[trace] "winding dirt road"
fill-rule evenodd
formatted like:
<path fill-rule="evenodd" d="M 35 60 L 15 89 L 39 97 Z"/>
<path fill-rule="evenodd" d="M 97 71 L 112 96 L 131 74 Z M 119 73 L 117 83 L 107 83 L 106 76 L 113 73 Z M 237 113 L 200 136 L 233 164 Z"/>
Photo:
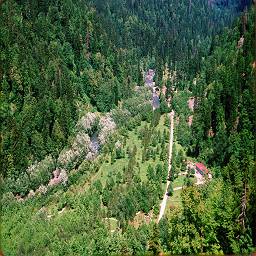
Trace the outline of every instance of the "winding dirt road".
<path fill-rule="evenodd" d="M 172 110 L 170 114 L 170 132 L 169 149 L 168 166 L 168 174 L 167 178 L 166 189 L 164 194 L 163 199 L 160 205 L 161 206 L 160 209 L 159 217 L 158 218 L 157 223 L 160 221 L 164 214 L 168 197 L 168 193 L 167 195 L 169 184 L 170 186 L 170 182 L 168 178 L 170 177 L 171 173 L 171 164 L 172 156 L 173 140 L 174 122 L 174 111 Z"/>

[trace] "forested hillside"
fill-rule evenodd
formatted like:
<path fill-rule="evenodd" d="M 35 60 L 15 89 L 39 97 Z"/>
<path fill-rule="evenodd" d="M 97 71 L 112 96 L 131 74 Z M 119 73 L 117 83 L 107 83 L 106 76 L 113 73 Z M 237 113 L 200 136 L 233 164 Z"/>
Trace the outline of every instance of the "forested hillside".
<path fill-rule="evenodd" d="M 256 161 L 256 3 L 250 7 L 250 1 L 199 0 L 185 1 L 123 0 L 57 1 L 12 0 L 0 2 L 1 13 L 0 19 L 1 149 L 1 215 L 0 250 L 6 255 L 124 255 L 249 254 L 256 249 Z M 196 169 L 189 166 L 200 162 L 206 165 L 210 173 L 199 182 Z M 160 206 L 166 197 L 166 206 L 163 217 L 159 219 Z M 159 108 L 153 108 L 152 98 L 159 96 Z M 170 140 L 174 126 L 173 146 Z M 154 80 L 157 87 L 150 87 Z"/>
<path fill-rule="evenodd" d="M 250 245 L 255 244 L 255 213 L 256 207 L 255 188 L 256 170 L 255 166 L 256 98 L 255 85 L 256 81 L 255 62 L 256 57 L 255 36 L 255 10 L 240 19 L 232 29 L 226 29 L 220 36 L 216 36 L 213 43 L 212 53 L 202 61 L 200 71 L 191 84 L 186 88 L 193 91 L 195 103 L 193 119 L 193 123 L 189 132 L 182 127 L 183 134 L 187 136 L 185 141 L 180 134 L 180 143 L 187 148 L 187 154 L 204 162 L 214 170 L 215 180 L 198 194 L 198 190 L 194 188 L 189 189 L 183 193 L 184 210 L 179 218 L 171 216 L 171 222 L 164 223 L 170 228 L 169 235 L 163 234 L 168 247 L 178 253 L 188 253 L 195 252 L 198 244 L 199 237 L 206 248 L 215 254 L 220 246 L 224 253 L 235 252 L 245 252 Z M 190 232 L 194 234 L 195 238 L 191 243 L 190 249 L 181 250 L 179 246 L 169 241 L 178 239 L 179 235 L 191 237 Z M 178 229 L 190 225 L 190 229 Z M 174 104 L 174 109 L 179 110 Z M 177 228 L 175 233 L 173 227 Z M 178 227 L 182 222 L 183 226 Z M 168 228 L 163 227 L 167 232 Z"/>
<path fill-rule="evenodd" d="M 171 68 L 180 70 L 178 78 L 192 77 L 200 65 L 200 59 L 208 53 L 211 45 L 212 35 L 220 31 L 224 25 L 229 25 L 235 15 L 237 6 L 233 4 L 222 9 L 216 8 L 205 1 L 94 1 L 16 1 L 5 1 L 1 4 L 0 29 L 1 61 L 0 67 L 1 99 L 1 120 L 3 135 L 3 148 L 1 160 L 4 164 L 4 175 L 10 175 L 16 178 L 30 165 L 50 154 L 55 158 L 68 143 L 78 117 L 90 110 L 108 111 L 117 105 L 120 99 L 130 97 L 135 84 L 142 85 L 142 70 L 149 65 L 157 66 L 157 81 L 161 80 L 163 66 L 167 61 Z"/>

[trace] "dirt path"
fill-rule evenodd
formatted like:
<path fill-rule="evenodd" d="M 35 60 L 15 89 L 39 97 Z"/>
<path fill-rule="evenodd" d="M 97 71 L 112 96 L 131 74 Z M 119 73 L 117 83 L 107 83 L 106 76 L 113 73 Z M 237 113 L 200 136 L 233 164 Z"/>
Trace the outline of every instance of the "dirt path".
<path fill-rule="evenodd" d="M 172 112 L 170 114 L 170 132 L 169 149 L 168 166 L 168 174 L 167 178 L 170 176 L 171 172 L 171 164 L 172 156 L 173 140 L 174 122 L 174 112 L 172 109 Z M 167 192 L 168 192 L 168 188 L 170 184 L 170 182 L 171 181 L 167 180 L 165 193 L 164 194 L 163 199 L 160 205 L 160 211 L 159 216 L 157 222 L 159 222 L 163 216 L 165 211 L 167 201 L 168 197 Z"/>

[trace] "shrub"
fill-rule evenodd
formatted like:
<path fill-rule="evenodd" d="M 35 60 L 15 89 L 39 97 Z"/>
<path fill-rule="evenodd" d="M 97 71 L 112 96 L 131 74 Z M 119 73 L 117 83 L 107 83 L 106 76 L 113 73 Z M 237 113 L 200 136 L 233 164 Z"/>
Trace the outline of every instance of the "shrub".
<path fill-rule="evenodd" d="M 168 190 L 167 194 L 168 192 L 168 196 L 172 196 L 174 191 L 173 192 L 173 187 L 171 183 L 170 182 L 167 192 Z"/>
<path fill-rule="evenodd" d="M 54 170 L 55 164 L 53 159 L 51 156 L 47 156 L 45 159 L 38 163 L 36 163 L 30 166 L 25 172 L 21 173 L 19 177 L 15 180 L 16 179 L 9 178 L 5 179 L 5 192 L 13 192 L 14 194 L 18 194 L 22 196 L 24 196 L 29 193 L 30 190 L 34 190 L 40 186 L 40 185 L 44 185 L 48 184 L 49 180 L 50 180 L 52 171 Z"/>
<path fill-rule="evenodd" d="M 27 170 L 28 175 L 29 173 L 30 183 L 30 189 L 36 190 L 34 189 L 38 188 L 41 185 L 47 185 L 51 177 L 51 174 L 55 167 L 55 164 L 53 159 L 51 156 L 47 156 L 46 158 L 37 164 L 30 166 Z"/>
<path fill-rule="evenodd" d="M 118 127 L 121 127 L 126 125 L 127 121 L 129 121 L 131 117 L 131 113 L 128 110 L 124 109 L 118 108 L 111 111 L 111 116 L 116 124 L 117 124 Z"/>

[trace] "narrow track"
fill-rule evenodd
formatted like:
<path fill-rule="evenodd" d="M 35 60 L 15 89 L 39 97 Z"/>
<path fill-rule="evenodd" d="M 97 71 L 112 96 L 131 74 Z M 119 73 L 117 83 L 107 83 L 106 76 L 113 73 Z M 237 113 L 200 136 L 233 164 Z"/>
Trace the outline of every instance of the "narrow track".
<path fill-rule="evenodd" d="M 171 176 L 172 156 L 173 140 L 174 122 L 174 111 L 172 110 L 170 114 L 170 133 L 169 148 L 168 165 L 168 173 L 166 187 L 165 192 L 163 196 L 163 199 L 160 205 L 161 206 L 160 209 L 159 216 L 157 222 L 157 223 L 160 221 L 164 214 L 168 197 L 168 194 L 167 194 L 170 183 L 169 177 Z"/>

